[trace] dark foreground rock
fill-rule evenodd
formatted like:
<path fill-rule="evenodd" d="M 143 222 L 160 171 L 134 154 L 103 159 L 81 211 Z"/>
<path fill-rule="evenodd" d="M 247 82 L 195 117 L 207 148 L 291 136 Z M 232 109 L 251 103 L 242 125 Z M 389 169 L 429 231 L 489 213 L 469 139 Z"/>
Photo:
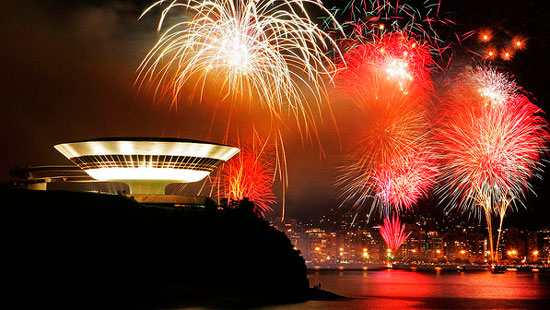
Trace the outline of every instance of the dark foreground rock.
<path fill-rule="evenodd" d="M 4 293 L 3 303 L 14 303 L 22 308 L 50 305 L 63 306 L 114 308 L 150 308 L 183 305 L 195 305 L 219 307 L 246 307 L 335 297 L 320 290 L 309 289 L 305 262 L 285 235 L 248 210 L 235 208 L 226 210 L 143 206 L 126 197 L 91 193 L 11 190 L 1 189 L 2 200 L 0 230 L 3 261 L 2 276 L 3 287 L 10 287 Z"/>

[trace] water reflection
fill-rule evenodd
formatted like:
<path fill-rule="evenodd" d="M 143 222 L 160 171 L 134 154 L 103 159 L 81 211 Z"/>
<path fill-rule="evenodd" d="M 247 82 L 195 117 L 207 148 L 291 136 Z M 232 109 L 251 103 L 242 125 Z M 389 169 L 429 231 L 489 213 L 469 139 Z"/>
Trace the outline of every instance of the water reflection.
<path fill-rule="evenodd" d="M 344 301 L 312 301 L 300 304 L 263 308 L 268 309 L 365 309 L 373 308 L 399 309 L 547 309 L 550 301 L 550 275 L 537 273 L 506 272 L 505 274 L 493 274 L 489 272 L 447 272 L 440 270 L 432 272 L 419 272 L 396 270 L 378 271 L 316 271 L 309 274 L 311 284 L 321 283 L 323 289 L 352 298 Z"/>

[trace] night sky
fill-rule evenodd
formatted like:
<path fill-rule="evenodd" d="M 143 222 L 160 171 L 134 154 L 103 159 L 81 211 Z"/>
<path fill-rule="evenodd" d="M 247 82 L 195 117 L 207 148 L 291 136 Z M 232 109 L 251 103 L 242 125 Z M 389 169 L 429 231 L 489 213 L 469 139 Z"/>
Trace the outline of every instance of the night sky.
<path fill-rule="evenodd" d="M 0 182 L 8 181 L 8 171 L 16 166 L 23 167 L 37 165 L 70 163 L 51 146 L 62 142 L 108 136 L 155 136 L 178 137 L 203 140 L 209 130 L 208 111 L 199 105 L 171 107 L 167 104 L 154 103 L 147 92 L 138 93 L 134 85 L 135 71 L 141 60 L 158 38 L 155 28 L 158 15 L 153 14 L 140 21 L 136 19 L 151 1 L 51 0 L 25 1 L 7 1 L 0 12 L 0 30 L 2 35 L 0 89 L 2 105 L 0 139 L 3 150 L 0 165 Z M 548 1 L 484 1 L 480 0 L 454 1 L 442 1 L 441 13 L 457 23 L 453 31 L 461 33 L 486 27 L 496 30 L 504 37 L 520 34 L 527 37 L 527 49 L 517 54 L 513 60 L 502 68 L 513 74 L 518 82 L 537 99 L 536 103 L 546 112 L 550 112 L 550 92 L 547 75 L 550 71 L 549 40 L 546 17 L 550 8 Z M 320 148 L 312 143 L 301 144 L 299 137 L 288 139 L 289 189 L 287 195 L 287 208 L 289 216 L 304 219 L 317 218 L 339 205 L 333 185 L 335 160 L 338 156 L 338 142 L 322 131 L 322 144 L 327 156 L 321 156 Z M 529 195 L 526 208 L 508 216 L 510 223 L 521 223 L 538 226 L 549 223 L 550 210 L 549 206 L 550 174 L 546 172 L 543 181 L 535 180 L 533 184 L 539 198 Z M 439 81 L 449 80 L 475 57 L 465 50 L 476 48 L 477 42 L 474 36 L 455 49 L 454 61 L 446 74 L 438 73 L 433 78 Z M 343 1 L 330 1 L 327 6 L 342 5 Z"/>

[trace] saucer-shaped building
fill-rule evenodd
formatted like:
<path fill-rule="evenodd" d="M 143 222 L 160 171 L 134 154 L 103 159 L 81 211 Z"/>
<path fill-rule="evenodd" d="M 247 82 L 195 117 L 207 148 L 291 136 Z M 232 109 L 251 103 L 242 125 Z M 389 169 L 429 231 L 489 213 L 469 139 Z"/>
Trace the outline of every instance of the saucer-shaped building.
<path fill-rule="evenodd" d="M 123 182 L 129 186 L 131 194 L 163 194 L 166 186 L 173 183 L 190 183 L 202 180 L 222 163 L 228 160 L 240 151 L 238 148 L 225 145 L 193 140 L 169 138 L 101 138 L 97 139 L 78 141 L 59 144 L 54 146 L 61 153 L 93 178 L 99 181 Z"/>

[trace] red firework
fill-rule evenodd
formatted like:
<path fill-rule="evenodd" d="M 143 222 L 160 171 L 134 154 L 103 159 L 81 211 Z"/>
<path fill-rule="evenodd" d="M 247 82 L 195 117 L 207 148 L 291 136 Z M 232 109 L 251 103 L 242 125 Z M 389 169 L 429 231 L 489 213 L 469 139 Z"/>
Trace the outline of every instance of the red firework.
<path fill-rule="evenodd" d="M 394 215 L 391 219 L 388 217 L 384 218 L 384 225 L 380 225 L 379 228 L 380 233 L 386 244 L 388 248 L 396 252 L 404 242 L 409 236 L 412 232 L 406 233 L 404 232 L 405 228 L 405 224 L 402 225 L 398 217 Z"/>
<path fill-rule="evenodd" d="M 378 194 L 388 207 L 393 206 L 397 209 L 409 209 L 420 199 L 427 196 L 428 192 L 432 187 L 437 175 L 436 162 L 432 152 L 425 150 L 419 150 L 399 157 L 395 160 L 391 164 L 376 171 L 375 179 L 377 184 Z M 385 213 L 389 213 L 388 209 Z"/>
<path fill-rule="evenodd" d="M 352 201 L 358 206 L 367 200 L 375 199 L 375 206 L 379 208 L 382 214 L 386 214 L 393 210 L 397 211 L 410 208 L 421 198 L 425 196 L 432 187 L 437 174 L 437 167 L 436 157 L 429 142 L 430 138 L 430 127 L 424 111 L 418 107 L 419 98 L 406 95 L 396 95 L 370 109 L 362 109 L 363 121 L 359 130 L 361 138 L 356 141 L 353 148 L 347 157 L 347 161 L 336 184 L 341 188 L 341 194 L 345 200 Z"/>
<path fill-rule="evenodd" d="M 382 214 L 388 214 L 392 210 L 408 209 L 430 190 L 437 174 L 435 156 L 429 143 L 430 133 L 430 124 L 427 118 L 427 111 L 433 90 L 433 83 L 431 79 L 431 67 L 435 66 L 431 53 L 434 49 L 428 42 L 415 35 L 409 30 L 395 28 L 391 30 L 369 31 L 370 23 L 355 23 L 352 38 L 341 42 L 340 47 L 344 52 L 335 77 L 337 95 L 353 103 L 364 117 L 359 132 L 361 137 L 356 140 L 337 183 L 345 200 L 352 201 L 357 206 L 369 199 L 374 199 L 373 206 L 378 207 Z M 385 10 L 378 8 L 379 13 Z"/>
<path fill-rule="evenodd" d="M 342 59 L 338 65 L 339 69 L 335 78 L 337 87 L 340 91 L 353 99 L 361 98 L 360 102 L 381 100 L 397 92 L 412 95 L 426 99 L 433 90 L 433 86 L 430 76 L 430 68 L 434 63 L 430 54 L 428 45 L 424 42 L 407 37 L 401 33 L 387 33 L 382 37 L 371 42 L 364 42 L 368 39 L 360 37 L 354 40 L 344 41 L 340 44 L 341 50 L 345 51 Z"/>
<path fill-rule="evenodd" d="M 477 68 L 464 76 L 457 82 L 457 86 L 447 100 L 447 105 L 440 122 L 439 139 L 439 147 L 443 160 L 441 168 L 443 176 L 439 192 L 451 201 L 451 205 L 466 210 L 478 211 L 478 206 L 487 213 L 495 211 L 495 207 L 511 199 L 523 199 L 525 191 L 530 190 L 530 179 L 542 170 L 540 158 L 545 149 L 549 136 L 546 130 L 547 122 L 539 115 L 543 112 L 523 94 L 517 85 L 502 74 L 488 68 Z"/>
<path fill-rule="evenodd" d="M 241 152 L 223 165 L 220 173 L 220 177 L 216 178 L 215 183 L 219 186 L 220 196 L 232 200 L 239 201 L 245 198 L 245 197 L 254 202 L 256 212 L 263 216 L 265 212 L 273 210 L 270 205 L 274 203 L 276 198 L 272 190 L 272 188 L 275 172 L 275 167 L 271 160 L 271 152 L 263 145 L 259 148 L 255 143 L 251 146 L 246 146 L 242 148 Z"/>

